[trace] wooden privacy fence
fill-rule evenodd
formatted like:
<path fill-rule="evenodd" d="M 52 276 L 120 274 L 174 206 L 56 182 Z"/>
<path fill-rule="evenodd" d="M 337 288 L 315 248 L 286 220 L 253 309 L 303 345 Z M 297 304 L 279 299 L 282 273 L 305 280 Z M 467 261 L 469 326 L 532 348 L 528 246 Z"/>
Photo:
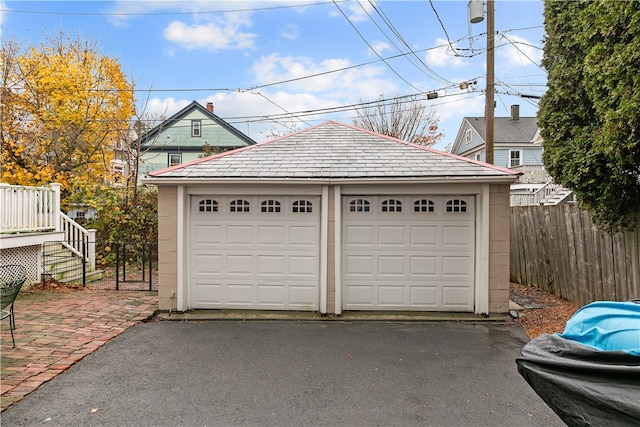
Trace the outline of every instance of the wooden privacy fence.
<path fill-rule="evenodd" d="M 635 230 L 611 235 L 598 230 L 591 222 L 587 212 L 574 205 L 564 204 L 553 206 L 534 206 L 512 207 L 511 213 L 510 277 L 512 281 L 541 288 L 550 293 L 567 299 L 580 306 L 599 300 L 623 301 L 640 298 L 640 214 L 637 219 Z"/>

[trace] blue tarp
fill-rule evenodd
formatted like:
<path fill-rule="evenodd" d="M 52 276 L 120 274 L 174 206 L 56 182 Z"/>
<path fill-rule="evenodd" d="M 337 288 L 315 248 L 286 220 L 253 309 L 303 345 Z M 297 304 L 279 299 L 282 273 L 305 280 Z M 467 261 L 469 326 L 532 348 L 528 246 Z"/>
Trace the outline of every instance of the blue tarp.
<path fill-rule="evenodd" d="M 601 351 L 622 351 L 633 355 L 640 356 L 640 304 L 632 302 L 621 302 L 599 301 L 587 305 L 579 309 L 566 324 L 564 331 L 560 336 L 565 339 L 571 340 Z"/>
<path fill-rule="evenodd" d="M 594 426 L 623 426 L 640 427 L 640 304 L 632 302 L 596 302 L 583 307 L 568 321 L 563 334 L 543 334 L 525 345 L 516 361 L 519 372 L 540 397 L 551 407 L 566 424 L 573 427 Z"/>

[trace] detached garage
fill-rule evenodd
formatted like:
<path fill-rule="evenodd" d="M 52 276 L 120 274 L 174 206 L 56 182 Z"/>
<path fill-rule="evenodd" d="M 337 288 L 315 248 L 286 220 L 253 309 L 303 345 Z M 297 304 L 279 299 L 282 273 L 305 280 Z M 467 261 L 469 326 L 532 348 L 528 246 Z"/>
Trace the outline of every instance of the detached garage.
<path fill-rule="evenodd" d="M 150 173 L 144 182 L 158 185 L 159 237 L 159 297 L 161 310 L 218 309 L 298 310 L 340 314 L 343 310 L 452 311 L 483 313 L 508 311 L 509 268 L 509 185 L 517 179 L 516 172 L 404 142 L 341 123 L 331 121 L 284 137 Z"/>

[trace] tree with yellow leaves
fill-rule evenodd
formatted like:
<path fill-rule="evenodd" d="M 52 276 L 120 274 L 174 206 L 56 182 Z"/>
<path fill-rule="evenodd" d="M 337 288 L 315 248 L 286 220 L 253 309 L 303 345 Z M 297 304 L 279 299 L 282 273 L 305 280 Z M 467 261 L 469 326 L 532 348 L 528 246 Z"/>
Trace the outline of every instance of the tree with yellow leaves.
<path fill-rule="evenodd" d="M 2 156 L 0 160 L 0 182 L 22 185 L 42 185 L 54 182 L 62 183 L 64 194 L 68 196 L 79 189 L 86 196 L 92 187 L 115 181 L 112 162 L 115 152 L 127 142 L 128 124 L 135 111 L 133 90 L 116 59 L 100 54 L 95 41 L 70 38 L 61 33 L 39 45 L 22 50 L 16 41 L 2 41 L 0 103 Z"/>

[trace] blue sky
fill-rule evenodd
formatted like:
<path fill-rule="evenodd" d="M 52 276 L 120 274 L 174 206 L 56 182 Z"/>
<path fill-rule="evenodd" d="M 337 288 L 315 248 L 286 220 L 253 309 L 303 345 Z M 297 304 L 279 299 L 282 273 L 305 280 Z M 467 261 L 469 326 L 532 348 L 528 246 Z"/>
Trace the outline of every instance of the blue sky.
<path fill-rule="evenodd" d="M 445 136 L 436 147 L 442 149 L 454 140 L 463 116 L 484 116 L 486 60 L 486 22 L 469 24 L 467 1 L 324 1 L 234 1 L 0 1 L 0 38 L 16 40 L 24 46 L 34 45 L 59 32 L 95 39 L 102 54 L 117 58 L 125 74 L 135 82 L 138 110 L 168 117 L 195 99 L 203 105 L 213 101 L 216 114 L 256 140 L 264 141 L 269 133 L 303 129 L 330 119 L 350 123 L 356 114 L 352 105 L 374 100 L 379 97 L 410 96 L 434 110 Z M 543 30 L 542 1 L 496 1 L 495 5 L 496 53 L 496 116 L 508 116 L 512 104 L 520 104 L 522 116 L 535 116 L 538 100 L 519 95 L 543 95 L 547 75 L 541 66 Z M 436 99 L 426 100 L 428 92 L 439 94 Z M 477 82 L 461 90 L 461 82 Z"/>

